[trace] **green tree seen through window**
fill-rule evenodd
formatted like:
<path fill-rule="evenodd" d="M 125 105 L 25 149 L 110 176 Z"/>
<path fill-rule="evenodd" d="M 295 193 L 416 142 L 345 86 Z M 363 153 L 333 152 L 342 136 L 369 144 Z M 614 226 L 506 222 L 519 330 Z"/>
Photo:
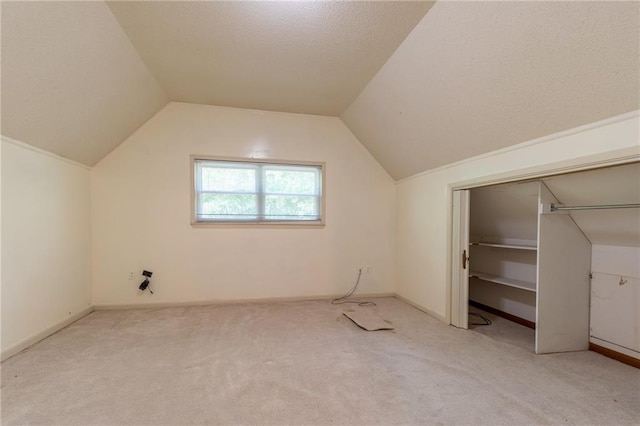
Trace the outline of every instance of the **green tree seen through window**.
<path fill-rule="evenodd" d="M 239 221 L 290 221 L 319 220 L 321 213 L 322 175 L 320 166 L 308 166 L 288 165 L 196 160 L 197 220 L 206 221 L 226 220 Z"/>

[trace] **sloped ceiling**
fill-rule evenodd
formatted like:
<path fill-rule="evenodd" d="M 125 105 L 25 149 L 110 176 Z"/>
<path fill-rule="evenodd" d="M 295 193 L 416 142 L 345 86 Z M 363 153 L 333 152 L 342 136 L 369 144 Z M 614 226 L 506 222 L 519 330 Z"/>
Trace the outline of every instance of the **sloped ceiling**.
<path fill-rule="evenodd" d="M 2 1 L 2 134 L 88 165 L 93 165 L 120 143 L 170 100 L 259 109 L 338 116 L 354 99 L 431 6 L 432 2 L 274 2 L 160 1 L 104 2 L 100 1 L 58 2 L 18 2 Z"/>
<path fill-rule="evenodd" d="M 120 143 L 168 102 L 168 98 L 125 35 L 105 3 L 100 2 L 10 2 L 2 1 L 2 96 L 2 134 L 88 165 L 93 165 Z"/>
<path fill-rule="evenodd" d="M 292 2 L 242 2 L 140 1 L 18 2 L 2 1 L 2 134 L 89 165 L 95 164 L 170 100 L 259 109 L 339 116 L 396 180 L 450 162 L 640 108 L 639 99 L 640 3 L 634 2 L 385 2 L 296 1 Z"/>
<path fill-rule="evenodd" d="M 455 161 L 634 110 L 640 108 L 640 2 L 551 2 L 437 2 L 342 116 L 343 121 L 396 180 Z"/>
<path fill-rule="evenodd" d="M 262 2 L 107 2 L 141 56 L 165 89 L 171 100 L 257 109 L 338 116 L 346 109 L 431 6 L 430 2 L 338 2 L 332 1 Z"/>

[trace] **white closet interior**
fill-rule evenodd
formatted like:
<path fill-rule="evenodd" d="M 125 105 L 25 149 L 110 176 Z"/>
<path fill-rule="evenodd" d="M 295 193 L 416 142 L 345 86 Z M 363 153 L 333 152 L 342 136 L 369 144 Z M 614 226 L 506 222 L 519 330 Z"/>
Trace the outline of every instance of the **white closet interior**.
<path fill-rule="evenodd" d="M 634 207 L 640 203 L 640 163 L 626 165 L 546 178 L 545 183 L 559 200 L 566 206 L 599 206 L 603 209 L 571 209 L 571 216 L 592 243 L 590 311 L 590 340 L 591 344 L 640 360 L 640 208 Z M 628 205 L 632 208 L 610 208 L 608 207 Z"/>
<path fill-rule="evenodd" d="M 545 178 L 535 181 L 509 183 L 454 192 L 454 222 L 460 226 L 454 245 L 463 255 L 454 257 L 453 288 L 454 307 L 459 305 L 459 311 L 452 314 L 454 325 L 467 327 L 465 300 L 499 312 L 508 318 L 535 328 L 535 352 L 542 353 L 583 350 L 594 344 L 640 359 L 640 208 L 640 163 Z"/>
<path fill-rule="evenodd" d="M 535 353 L 545 353 L 588 349 L 589 341 L 589 280 L 591 256 L 591 244 L 571 218 L 567 212 L 551 212 L 551 205 L 559 203 L 542 181 L 501 185 L 471 190 L 470 206 L 469 289 L 469 299 L 517 318 L 521 318 L 535 325 Z"/>
<path fill-rule="evenodd" d="M 470 191 L 470 245 L 469 250 L 470 268 L 469 300 L 504 312 L 534 324 L 536 320 L 537 255 L 537 233 L 539 186 L 538 182 L 521 183 L 479 188 Z"/>

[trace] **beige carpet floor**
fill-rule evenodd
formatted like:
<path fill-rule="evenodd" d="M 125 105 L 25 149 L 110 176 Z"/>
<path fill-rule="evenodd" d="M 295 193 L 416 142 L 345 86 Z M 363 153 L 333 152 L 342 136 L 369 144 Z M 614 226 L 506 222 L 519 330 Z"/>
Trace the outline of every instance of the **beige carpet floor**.
<path fill-rule="evenodd" d="M 320 301 L 95 312 L 1 364 L 2 424 L 151 425 L 223 424 L 228 425 L 378 425 L 409 424 L 413 425 L 638 424 L 640 420 L 640 371 L 589 351 L 537 356 L 524 348 L 475 331 L 465 331 L 448 326 L 394 298 L 380 298 L 376 307 L 336 306 Z M 392 323 L 396 330 L 366 332 L 342 315 L 342 309 L 372 309 L 383 319 Z"/>
<path fill-rule="evenodd" d="M 517 346 L 529 352 L 535 352 L 535 330 L 490 313 L 484 311 L 473 306 L 469 306 L 469 313 L 478 313 L 488 319 L 493 323 L 489 326 L 484 326 L 472 325 L 472 323 L 483 323 L 483 320 L 477 317 L 469 316 L 469 329 L 487 336 L 496 341 Z"/>

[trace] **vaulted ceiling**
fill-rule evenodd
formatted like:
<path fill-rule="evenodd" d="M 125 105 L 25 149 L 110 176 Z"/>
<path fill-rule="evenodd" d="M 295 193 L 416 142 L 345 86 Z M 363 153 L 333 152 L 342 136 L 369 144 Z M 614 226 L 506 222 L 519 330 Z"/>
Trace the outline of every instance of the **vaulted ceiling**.
<path fill-rule="evenodd" d="M 108 2 L 110 8 L 134 46 L 172 100 L 197 103 L 289 112 L 338 116 L 345 110 L 428 10 L 430 3 L 419 2 L 171 2 Z"/>
<path fill-rule="evenodd" d="M 2 134 L 88 165 L 93 165 L 114 148 L 165 105 L 170 100 L 128 39 L 104 2 L 3 2 L 1 37 L 2 59 Z"/>
<path fill-rule="evenodd" d="M 442 165 L 631 111 L 640 109 L 640 2 L 558 2 L 544 1 L 522 2 L 437 2 L 342 116 L 346 124 L 394 178 L 399 179 Z"/>
<path fill-rule="evenodd" d="M 392 176 L 398 179 L 457 160 L 640 108 L 640 2 L 449 2 L 383 1 L 345 2 L 335 1 L 253 2 L 130 1 L 24 2 L 2 1 L 2 134 L 88 165 L 96 163 L 171 100 L 256 109 L 339 116 Z"/>

